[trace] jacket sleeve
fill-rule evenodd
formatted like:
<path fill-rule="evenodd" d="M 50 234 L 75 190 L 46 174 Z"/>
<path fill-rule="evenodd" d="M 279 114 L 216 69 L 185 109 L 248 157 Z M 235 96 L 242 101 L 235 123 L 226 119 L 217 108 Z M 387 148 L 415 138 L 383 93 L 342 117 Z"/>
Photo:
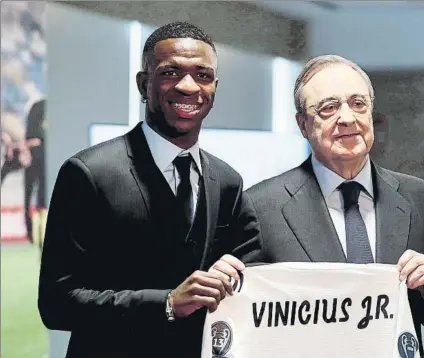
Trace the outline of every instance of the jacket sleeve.
<path fill-rule="evenodd" d="M 259 263 L 263 261 L 263 243 L 259 220 L 251 198 L 245 190 L 241 196 L 239 207 L 237 211 L 236 220 L 233 226 L 233 238 L 234 242 L 231 254 L 239 259 L 246 264 L 251 263 Z"/>
<path fill-rule="evenodd" d="M 59 172 L 52 195 L 47 223 L 40 270 L 39 285 L 38 308 L 44 324 L 49 329 L 71 331 L 80 325 L 84 328 L 115 325 L 126 327 L 153 319 L 166 322 L 165 307 L 166 296 L 170 290 L 131 290 L 115 291 L 111 289 L 99 291 L 90 286 L 89 273 L 91 256 L 96 248 L 95 243 L 100 241 L 96 237 L 99 233 L 100 218 L 98 218 L 99 208 L 98 192 L 89 170 L 83 162 L 76 158 L 72 158 L 63 164 Z"/>

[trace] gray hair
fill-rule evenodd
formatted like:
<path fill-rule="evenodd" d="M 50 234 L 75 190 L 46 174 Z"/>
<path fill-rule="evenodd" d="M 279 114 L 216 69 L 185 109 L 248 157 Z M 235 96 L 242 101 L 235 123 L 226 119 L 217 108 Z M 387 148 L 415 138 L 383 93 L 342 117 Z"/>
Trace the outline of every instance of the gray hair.
<path fill-rule="evenodd" d="M 331 66 L 329 65 L 344 64 L 350 66 L 353 70 L 357 71 L 365 81 L 368 87 L 371 100 L 371 104 L 373 107 L 374 99 L 374 90 L 371 81 L 366 73 L 355 63 L 340 56 L 334 55 L 322 55 L 313 58 L 307 62 L 303 69 L 296 80 L 294 90 L 294 98 L 296 110 L 298 114 L 304 114 L 304 106 L 303 89 L 307 82 L 318 72 L 326 67 Z"/>

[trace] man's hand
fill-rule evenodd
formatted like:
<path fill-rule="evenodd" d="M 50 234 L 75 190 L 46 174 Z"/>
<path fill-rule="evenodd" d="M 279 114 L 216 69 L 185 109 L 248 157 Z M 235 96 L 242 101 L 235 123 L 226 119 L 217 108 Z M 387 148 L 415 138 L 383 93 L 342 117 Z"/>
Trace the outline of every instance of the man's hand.
<path fill-rule="evenodd" d="M 4 147 L 5 156 L 5 160 L 7 161 L 11 161 L 13 158 L 13 143 L 12 139 L 9 134 L 6 133 L 2 131 L 1 136 L 1 140 Z"/>
<path fill-rule="evenodd" d="M 231 277 L 237 280 L 241 280 L 237 271 L 241 271 L 244 270 L 245 266 L 242 261 L 231 255 L 227 254 L 222 256 L 218 261 L 213 264 L 209 270 L 210 273 L 214 273 L 226 278 L 228 281 Z M 225 276 L 222 276 L 224 274 Z"/>
<path fill-rule="evenodd" d="M 208 307 L 210 312 L 214 312 L 217 308 L 221 300 L 225 298 L 226 293 L 233 294 L 233 290 L 229 280 L 224 279 L 223 275 L 209 272 L 197 271 L 190 276 L 172 292 L 170 300 L 172 306 L 176 317 L 185 317 L 202 307 Z"/>
<path fill-rule="evenodd" d="M 397 265 L 400 273 L 400 280 L 407 279 L 407 288 L 412 289 L 418 288 L 424 285 L 424 254 L 422 254 L 412 250 L 406 250 L 400 258 Z"/>

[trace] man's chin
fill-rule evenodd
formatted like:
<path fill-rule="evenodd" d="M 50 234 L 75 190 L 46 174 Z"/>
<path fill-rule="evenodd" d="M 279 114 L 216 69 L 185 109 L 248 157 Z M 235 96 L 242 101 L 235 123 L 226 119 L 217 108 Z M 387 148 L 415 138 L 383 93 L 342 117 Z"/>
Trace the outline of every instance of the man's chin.
<path fill-rule="evenodd" d="M 182 134 L 188 133 L 198 129 L 199 125 L 199 120 L 195 118 L 189 118 L 191 119 L 183 118 L 174 118 L 176 119 L 169 120 L 168 122 L 169 126 L 177 133 Z"/>
<path fill-rule="evenodd" d="M 358 159 L 362 159 L 368 154 L 362 151 L 355 152 L 353 151 L 340 151 L 336 153 L 334 153 L 333 157 L 334 157 L 341 161 L 347 161 L 345 162 L 360 160 Z"/>
<path fill-rule="evenodd" d="M 368 150 L 364 143 L 357 143 L 356 145 L 348 146 L 333 146 L 332 150 L 333 154 L 333 155 L 343 157 L 349 158 L 362 157 L 367 154 Z"/>

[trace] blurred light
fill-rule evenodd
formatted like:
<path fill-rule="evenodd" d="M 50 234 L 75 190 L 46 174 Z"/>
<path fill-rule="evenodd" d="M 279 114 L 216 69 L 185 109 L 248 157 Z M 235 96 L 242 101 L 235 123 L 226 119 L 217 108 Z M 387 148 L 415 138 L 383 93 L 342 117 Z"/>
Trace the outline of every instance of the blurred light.
<path fill-rule="evenodd" d="M 253 185 L 263 180 L 274 176 L 293 168 L 301 163 L 307 158 L 308 152 L 307 143 L 302 136 L 291 134 L 284 134 L 267 131 L 243 130 L 211 129 L 202 129 L 200 133 L 199 143 L 201 148 L 223 160 L 233 167 L 242 176 L 244 183 L 244 188 L 248 188 Z"/>
<path fill-rule="evenodd" d="M 140 105 L 141 99 L 136 83 L 136 74 L 141 68 L 142 48 L 141 39 L 142 33 L 141 23 L 135 21 L 130 24 L 130 55 L 129 74 L 130 78 L 129 83 L 129 119 L 128 123 L 131 128 L 135 126 L 140 120 Z"/>
<path fill-rule="evenodd" d="M 296 79 L 301 70 L 302 64 L 299 62 L 292 61 L 282 58 L 275 58 L 273 62 L 272 89 L 273 96 L 272 101 L 272 124 L 273 132 L 278 133 L 288 133 L 293 134 L 298 132 L 295 116 L 296 112 L 294 104 L 294 99 L 293 92 Z"/>

